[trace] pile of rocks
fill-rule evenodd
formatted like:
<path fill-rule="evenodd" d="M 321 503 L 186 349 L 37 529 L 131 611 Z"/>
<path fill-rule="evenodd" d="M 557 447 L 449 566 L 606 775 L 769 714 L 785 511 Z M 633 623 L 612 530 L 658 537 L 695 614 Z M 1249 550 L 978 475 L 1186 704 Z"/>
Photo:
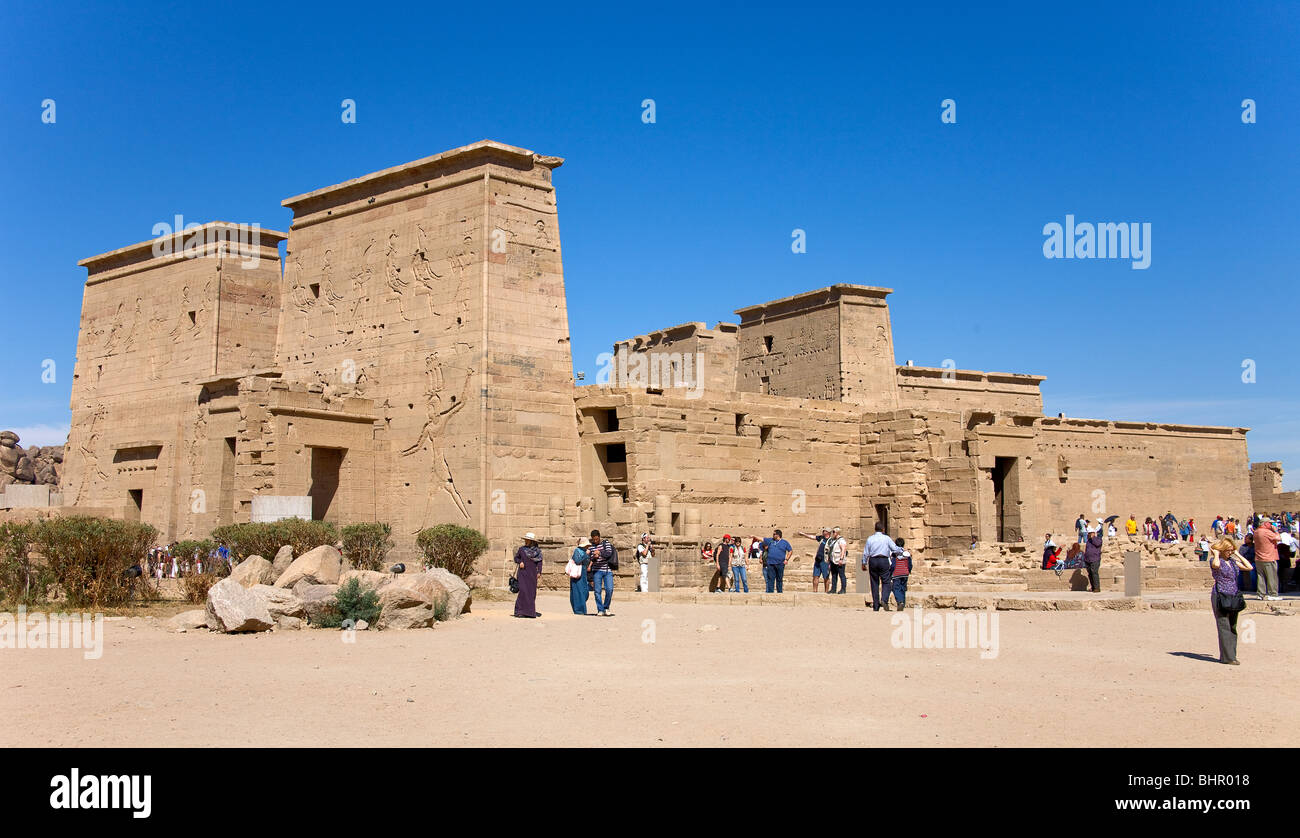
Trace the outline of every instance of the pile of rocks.
<path fill-rule="evenodd" d="M 34 446 L 24 449 L 19 445 L 20 437 L 12 431 L 2 431 L 0 435 L 0 487 L 12 484 L 19 484 L 59 486 L 63 465 L 64 446 Z"/>
<path fill-rule="evenodd" d="M 205 609 L 185 612 L 173 618 L 170 625 L 176 632 L 204 628 L 227 633 L 296 629 L 320 624 L 322 616 L 330 609 L 340 586 L 355 577 L 362 587 L 377 590 L 382 613 L 374 626 L 360 623 L 356 628 L 399 629 L 434 627 L 440 609 L 444 619 L 452 619 L 470 611 L 471 597 L 467 583 L 450 572 L 439 568 L 412 574 L 395 574 L 345 569 L 341 554 L 332 546 L 318 546 L 294 560 L 290 546 L 282 547 L 272 562 L 258 556 L 250 556 L 233 569 L 231 575 L 210 587 Z"/>

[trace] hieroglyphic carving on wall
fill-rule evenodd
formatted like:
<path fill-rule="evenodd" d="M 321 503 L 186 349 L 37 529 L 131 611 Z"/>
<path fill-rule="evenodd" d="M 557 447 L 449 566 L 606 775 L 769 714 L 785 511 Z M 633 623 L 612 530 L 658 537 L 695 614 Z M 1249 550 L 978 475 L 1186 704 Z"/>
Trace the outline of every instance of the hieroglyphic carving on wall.
<path fill-rule="evenodd" d="M 428 452 L 430 470 L 434 479 L 431 484 L 425 507 L 415 531 L 423 527 L 428 517 L 436 492 L 445 492 L 465 519 L 470 519 L 469 507 L 457 487 L 445 454 L 445 442 L 447 426 L 451 418 L 464 407 L 475 370 L 469 366 L 458 394 L 449 394 L 449 400 L 444 402 L 441 369 L 436 376 L 430 375 L 430 380 L 438 383 L 437 389 L 432 385 L 424 392 L 427 418 L 414 442 L 400 453 L 404 458 L 424 449 Z"/>

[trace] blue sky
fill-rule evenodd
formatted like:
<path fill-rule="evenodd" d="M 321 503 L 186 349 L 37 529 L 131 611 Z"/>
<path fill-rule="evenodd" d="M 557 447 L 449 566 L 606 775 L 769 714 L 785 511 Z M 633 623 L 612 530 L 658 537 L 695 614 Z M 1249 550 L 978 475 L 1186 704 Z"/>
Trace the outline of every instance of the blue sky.
<path fill-rule="evenodd" d="M 0 81 L 0 246 L 4 247 L 1 424 L 39 445 L 63 440 L 86 257 L 147 238 L 158 221 L 219 219 L 288 229 L 282 198 L 488 137 L 567 158 L 556 175 L 575 366 L 592 376 L 612 341 L 685 321 L 730 319 L 734 308 L 838 282 L 889 286 L 898 363 L 1040 373 L 1048 414 L 1249 426 L 1251 460 L 1283 460 L 1289 488 L 1300 487 L 1300 425 L 1296 362 L 1300 163 L 1300 3 L 1057 4 L 713 5 L 420 4 L 412 7 L 318 3 L 301 13 L 264 6 L 37 6 L 5 2 Z M 1151 266 L 1134 271 L 1127 260 L 1047 260 L 1042 227 L 1069 214 L 1081 221 L 1151 223 Z M 339 119 L 344 97 L 357 101 L 356 125 Z M 940 102 L 955 99 L 957 123 L 942 124 Z M 807 231 L 807 253 L 790 252 L 795 228 Z M 55 99 L 56 123 L 41 123 L 41 101 Z M 1256 100 L 1257 123 L 1241 122 L 1244 98 Z M 640 120 L 645 98 L 655 99 L 656 123 Z M 57 362 L 55 383 L 40 379 L 45 358 Z M 1255 383 L 1241 381 L 1245 360 L 1254 361 Z"/>

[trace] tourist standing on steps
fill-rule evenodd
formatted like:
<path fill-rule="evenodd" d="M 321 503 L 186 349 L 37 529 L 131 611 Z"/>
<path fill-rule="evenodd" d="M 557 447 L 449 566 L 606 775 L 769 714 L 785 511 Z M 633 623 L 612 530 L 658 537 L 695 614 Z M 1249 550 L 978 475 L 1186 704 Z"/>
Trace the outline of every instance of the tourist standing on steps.
<path fill-rule="evenodd" d="M 1263 519 L 1256 527 L 1253 532 L 1254 559 L 1261 590 L 1261 600 L 1280 600 L 1278 584 L 1278 536 L 1267 519 Z"/>
<path fill-rule="evenodd" d="M 737 551 L 736 546 L 732 541 L 732 537 L 728 534 L 724 534 L 723 540 L 719 544 L 714 552 L 716 592 L 721 593 L 726 593 L 728 589 L 728 573 L 734 555 Z"/>
<path fill-rule="evenodd" d="M 1238 582 L 1240 572 L 1250 572 L 1251 566 L 1237 553 L 1235 541 L 1229 538 L 1222 538 L 1211 546 L 1213 554 L 1210 564 L 1214 585 L 1211 591 L 1211 602 L 1217 630 L 1221 663 L 1237 665 L 1237 618 L 1245 603 L 1240 594 Z"/>
<path fill-rule="evenodd" d="M 1099 570 L 1103 541 L 1100 524 L 1094 529 L 1090 529 L 1086 541 L 1084 552 L 1084 561 L 1092 593 L 1100 593 L 1100 581 Z"/>
<path fill-rule="evenodd" d="M 1075 527 L 1078 538 L 1078 543 L 1083 544 L 1086 540 L 1087 519 L 1080 513 L 1075 523 Z"/>
<path fill-rule="evenodd" d="M 841 528 L 837 526 L 832 529 L 832 536 L 826 552 L 831 573 L 831 585 L 829 593 L 837 593 L 837 585 L 839 594 L 845 594 L 847 590 L 846 577 L 847 542 L 841 535 Z"/>
<path fill-rule="evenodd" d="M 743 592 L 748 594 L 747 569 L 747 550 L 739 543 L 735 543 L 731 558 L 731 565 L 733 576 L 732 593 L 739 593 L 743 584 Z"/>
<path fill-rule="evenodd" d="M 884 596 L 883 607 L 888 611 L 888 599 L 892 568 L 895 558 L 902 553 L 901 548 L 884 533 L 883 522 L 877 521 L 874 528 L 874 533 L 867 538 L 862 557 L 861 566 L 864 571 L 869 571 L 873 611 L 879 611 L 882 606 L 882 592 Z"/>
<path fill-rule="evenodd" d="M 590 534 L 591 543 L 588 549 L 593 570 L 593 588 L 598 616 L 613 616 L 610 606 L 612 601 L 613 587 L 613 571 L 610 564 L 614 556 L 614 549 L 608 539 L 602 539 L 598 530 L 593 529 Z M 605 595 L 602 602 L 602 590 Z"/>
<path fill-rule="evenodd" d="M 586 604 L 588 596 L 587 570 L 590 559 L 586 549 L 590 546 L 590 540 L 586 537 L 581 537 L 570 558 L 571 566 L 566 565 L 566 569 L 570 578 L 570 595 L 572 611 L 576 615 L 587 615 Z"/>
<path fill-rule="evenodd" d="M 798 535 L 819 542 L 813 565 L 812 592 L 817 592 L 819 579 L 821 579 L 824 590 L 829 592 L 830 574 L 828 558 L 826 554 L 827 545 L 830 540 L 830 529 L 823 526 L 820 535 L 799 531 Z"/>
<path fill-rule="evenodd" d="M 533 618 L 542 616 L 536 610 L 535 606 L 537 585 L 541 573 L 542 555 L 537 538 L 533 532 L 526 532 L 524 536 L 524 545 L 519 548 L 514 557 L 518 587 L 518 592 L 513 616 L 523 618 Z"/>
<path fill-rule="evenodd" d="M 792 545 L 782 537 L 782 530 L 776 529 L 771 538 L 763 539 L 762 544 L 766 554 L 764 569 L 764 575 L 767 593 L 772 593 L 775 586 L 775 593 L 783 593 L 783 580 L 786 562 L 792 558 Z"/>
<path fill-rule="evenodd" d="M 654 554 L 654 547 L 649 533 L 643 533 L 636 549 L 636 557 L 639 563 L 640 577 L 638 588 L 639 592 L 648 592 L 648 582 L 650 561 Z"/>

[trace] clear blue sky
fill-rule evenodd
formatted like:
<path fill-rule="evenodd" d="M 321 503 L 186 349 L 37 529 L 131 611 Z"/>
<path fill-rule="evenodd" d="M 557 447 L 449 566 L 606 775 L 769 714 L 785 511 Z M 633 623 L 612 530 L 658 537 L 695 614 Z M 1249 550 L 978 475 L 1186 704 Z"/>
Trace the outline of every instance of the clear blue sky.
<path fill-rule="evenodd" d="M 0 427 L 19 429 L 26 443 L 61 442 L 66 426 L 84 271 L 78 259 L 149 238 L 157 221 L 219 219 L 288 229 L 282 198 L 488 137 L 567 158 L 556 176 L 575 367 L 590 374 L 614 340 L 690 320 L 732 319 L 737 307 L 842 281 L 889 286 L 898 362 L 1042 374 L 1048 414 L 1251 426 L 1250 459 L 1284 461 L 1290 488 L 1300 485 L 1300 399 L 1297 372 L 1300 176 L 1300 3 L 1120 3 L 851 7 L 732 5 L 419 4 L 408 8 L 318 2 L 299 14 L 266 5 L 140 5 L 134 12 L 86 4 L 49 8 L 6 0 L 0 30 L 0 190 L 3 310 Z M 1123 260 L 1047 260 L 1042 226 L 1070 213 L 1080 220 L 1152 224 L 1152 266 L 1141 272 Z M 357 124 L 339 119 L 343 98 L 357 101 Z M 940 122 L 940 101 L 956 100 L 956 124 Z M 793 229 L 807 231 L 807 253 L 790 252 Z M 56 123 L 41 123 L 41 101 L 56 100 Z M 1257 101 L 1257 123 L 1242 124 L 1244 98 Z M 656 100 L 656 124 L 640 120 L 645 98 Z M 41 383 L 42 361 L 56 361 L 56 382 Z M 1255 361 L 1256 383 L 1241 382 L 1245 359 Z"/>

